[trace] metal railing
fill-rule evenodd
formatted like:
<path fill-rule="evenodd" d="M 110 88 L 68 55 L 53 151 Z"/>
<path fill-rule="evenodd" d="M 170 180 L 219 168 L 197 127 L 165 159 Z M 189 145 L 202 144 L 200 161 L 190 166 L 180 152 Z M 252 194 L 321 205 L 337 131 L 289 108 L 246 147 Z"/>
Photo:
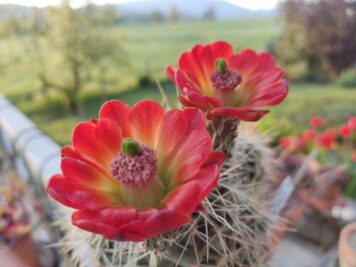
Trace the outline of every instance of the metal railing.
<path fill-rule="evenodd" d="M 55 206 L 48 200 L 45 188 L 49 178 L 52 175 L 60 171 L 60 147 L 49 137 L 36 127 L 36 125 L 14 106 L 4 97 L 0 95 L 0 148 L 2 161 L 8 162 L 9 168 L 17 174 L 15 175 L 25 182 L 33 196 L 22 200 L 26 204 L 31 205 L 31 202 L 36 200 L 39 205 L 40 203 L 41 215 L 34 211 L 26 210 L 30 213 L 31 236 L 37 243 L 45 245 L 52 244 L 58 241 L 60 237 L 59 230 L 52 227 L 53 213 L 52 211 Z M 58 252 L 53 248 L 56 266 L 64 264 L 59 262 Z"/>
<path fill-rule="evenodd" d="M 10 159 L 14 169 L 19 177 L 32 187 L 38 196 L 43 200 L 47 216 L 46 220 L 48 225 L 52 225 L 49 230 L 48 236 L 47 240 L 40 240 L 48 244 L 53 244 L 59 241 L 61 237 L 61 233 L 59 227 L 53 227 L 52 223 L 62 212 L 56 209 L 58 207 L 55 202 L 49 200 L 45 191 L 46 186 L 50 177 L 54 174 L 61 172 L 60 167 L 61 156 L 60 155 L 60 146 L 47 135 L 38 128 L 35 124 L 13 105 L 5 97 L 0 94 L 0 148 Z M 59 263 L 61 267 L 68 265 L 65 259 Z M 94 255 L 88 255 L 82 262 L 87 262 Z M 71 250 L 74 252 L 79 249 L 73 246 Z M 83 264 L 86 266 L 91 266 L 91 264 Z"/>
<path fill-rule="evenodd" d="M 56 173 L 60 172 L 60 147 L 49 137 L 36 127 L 31 120 L 30 120 L 14 106 L 4 97 L 0 95 L 0 143 L 7 154 L 8 153 L 12 158 L 17 172 L 21 178 L 27 181 L 41 182 L 46 185 L 50 176 Z"/>

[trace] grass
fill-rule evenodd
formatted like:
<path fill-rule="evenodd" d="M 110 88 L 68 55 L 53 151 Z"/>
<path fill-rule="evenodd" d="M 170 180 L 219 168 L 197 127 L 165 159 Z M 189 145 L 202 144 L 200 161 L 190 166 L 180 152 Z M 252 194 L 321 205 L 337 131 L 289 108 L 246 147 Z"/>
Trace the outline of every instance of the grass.
<path fill-rule="evenodd" d="M 265 50 L 268 45 L 273 41 L 278 34 L 279 28 L 276 18 L 262 19 L 247 19 L 235 21 L 204 21 L 171 23 L 163 24 L 154 24 L 130 26 L 123 28 L 126 40 L 124 47 L 128 53 L 132 61 L 133 66 L 140 73 L 152 73 L 155 77 L 162 78 L 164 75 L 164 69 L 167 64 L 176 64 L 178 57 L 182 51 L 189 50 L 195 43 L 205 43 L 220 40 L 225 40 L 234 45 L 235 49 L 240 49 L 248 47 L 258 50 Z"/>
<path fill-rule="evenodd" d="M 325 118 L 326 122 L 331 126 L 336 126 L 346 121 L 346 119 L 352 115 L 355 115 L 356 110 L 355 109 L 356 89 L 345 89 L 332 84 L 328 85 L 312 84 L 304 83 L 306 84 L 291 84 L 288 97 L 282 103 L 276 107 L 272 108 L 274 116 L 275 116 L 279 119 L 285 119 L 293 124 L 298 132 L 308 127 L 309 120 L 312 116 L 319 115 Z"/>
<path fill-rule="evenodd" d="M 113 68 L 109 71 L 122 78 L 119 83 L 108 90 L 108 97 L 121 100 L 133 104 L 143 98 L 160 100 L 161 96 L 155 84 L 144 88 L 137 86 L 138 77 L 148 74 L 153 78 L 161 80 L 165 77 L 164 69 L 167 64 L 176 64 L 179 55 L 182 51 L 187 50 L 196 43 L 204 43 L 219 40 L 227 40 L 238 49 L 249 47 L 259 50 L 264 50 L 278 36 L 279 26 L 275 18 L 267 19 L 248 19 L 236 21 L 194 22 L 182 22 L 171 24 L 156 24 L 140 25 L 110 28 L 111 34 L 123 34 L 123 45 L 130 59 L 130 65 L 122 73 Z M 38 125 L 59 143 L 64 144 L 70 142 L 72 128 L 80 120 L 96 117 L 99 108 L 103 101 L 100 88 L 86 88 L 81 95 L 83 110 L 83 116 L 79 118 L 69 113 L 58 94 L 53 92 L 48 96 L 41 95 L 37 79 L 28 69 L 22 58 L 27 51 L 21 50 L 14 40 L 5 40 L 0 47 L 0 55 L 10 51 L 18 56 L 20 61 L 16 64 L 3 64 L 4 69 L 0 79 L 0 91 L 6 96 Z M 335 125 L 343 121 L 345 116 L 354 112 L 354 99 L 356 99 L 356 90 L 346 90 L 333 85 L 297 84 L 292 84 L 288 98 L 281 104 L 273 108 L 272 116 L 290 121 L 298 131 L 306 128 L 310 117 L 317 114 L 325 117 L 330 123 Z M 175 88 L 167 82 L 162 83 L 172 103 L 176 103 L 175 94 Z"/>

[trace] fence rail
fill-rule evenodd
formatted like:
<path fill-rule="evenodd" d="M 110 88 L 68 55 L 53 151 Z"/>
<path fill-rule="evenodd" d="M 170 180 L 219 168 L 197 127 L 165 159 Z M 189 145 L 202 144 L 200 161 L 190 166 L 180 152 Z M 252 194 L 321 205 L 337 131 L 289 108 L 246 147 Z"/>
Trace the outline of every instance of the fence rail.
<path fill-rule="evenodd" d="M 28 184 L 33 186 L 38 195 L 47 199 L 45 189 L 49 179 L 53 174 L 60 173 L 60 146 L 47 135 L 38 128 L 35 124 L 13 105 L 5 97 L 0 94 L 0 146 L 7 157 L 11 158 L 12 164 L 15 170 L 22 180 Z M 57 205 L 53 202 L 45 200 L 46 204 L 47 215 L 50 224 L 61 212 L 56 209 Z M 52 226 L 47 238 L 40 240 L 50 244 L 58 242 L 61 237 L 59 229 Z M 59 261 L 61 267 L 71 266 L 71 263 L 64 259 Z M 80 261 L 84 263 L 91 259 L 94 255 L 88 255 Z M 71 251 L 81 250 L 73 245 Z M 92 267 L 92 264 L 82 264 L 83 266 Z M 87 250 L 90 251 L 90 246 Z"/>
<path fill-rule="evenodd" d="M 12 157 L 16 170 L 22 179 L 27 181 L 32 179 L 36 182 L 42 182 L 43 185 L 47 185 L 48 179 L 51 175 L 59 172 L 60 160 L 60 147 L 49 137 L 36 127 L 36 125 L 14 106 L 4 97 L 0 95 L 0 143 L 5 151 L 7 153 Z"/>

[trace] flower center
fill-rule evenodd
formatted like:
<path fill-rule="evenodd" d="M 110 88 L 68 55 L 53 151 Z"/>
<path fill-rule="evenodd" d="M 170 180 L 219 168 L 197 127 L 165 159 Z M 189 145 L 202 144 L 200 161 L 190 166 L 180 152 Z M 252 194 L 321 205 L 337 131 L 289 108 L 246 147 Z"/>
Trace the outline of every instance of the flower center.
<path fill-rule="evenodd" d="M 111 162 L 110 167 L 111 174 L 123 184 L 128 187 L 141 187 L 145 185 L 156 175 L 157 165 L 157 159 L 152 149 L 144 145 L 140 145 L 136 142 L 127 138 L 123 140 L 122 150 L 116 158 Z"/>
<path fill-rule="evenodd" d="M 223 59 L 217 59 L 216 62 L 216 71 L 214 71 L 211 75 L 210 79 L 215 89 L 222 92 L 230 92 L 234 90 L 237 86 L 241 84 L 242 80 L 242 75 L 238 72 L 233 70 L 229 70 L 226 61 Z"/>

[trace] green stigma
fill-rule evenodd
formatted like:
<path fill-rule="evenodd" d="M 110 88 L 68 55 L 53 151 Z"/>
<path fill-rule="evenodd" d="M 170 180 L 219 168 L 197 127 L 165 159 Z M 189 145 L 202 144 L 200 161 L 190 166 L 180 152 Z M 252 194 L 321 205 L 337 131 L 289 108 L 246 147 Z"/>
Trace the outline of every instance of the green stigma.
<path fill-rule="evenodd" d="M 121 147 L 123 152 L 128 156 L 133 157 L 139 155 L 140 155 L 140 147 L 139 143 L 134 140 L 130 138 L 125 138 L 122 140 L 122 144 Z"/>
<path fill-rule="evenodd" d="M 218 59 L 217 58 L 215 65 L 216 63 L 216 67 L 217 71 L 223 74 L 227 71 L 228 67 L 226 61 L 222 58 Z"/>

